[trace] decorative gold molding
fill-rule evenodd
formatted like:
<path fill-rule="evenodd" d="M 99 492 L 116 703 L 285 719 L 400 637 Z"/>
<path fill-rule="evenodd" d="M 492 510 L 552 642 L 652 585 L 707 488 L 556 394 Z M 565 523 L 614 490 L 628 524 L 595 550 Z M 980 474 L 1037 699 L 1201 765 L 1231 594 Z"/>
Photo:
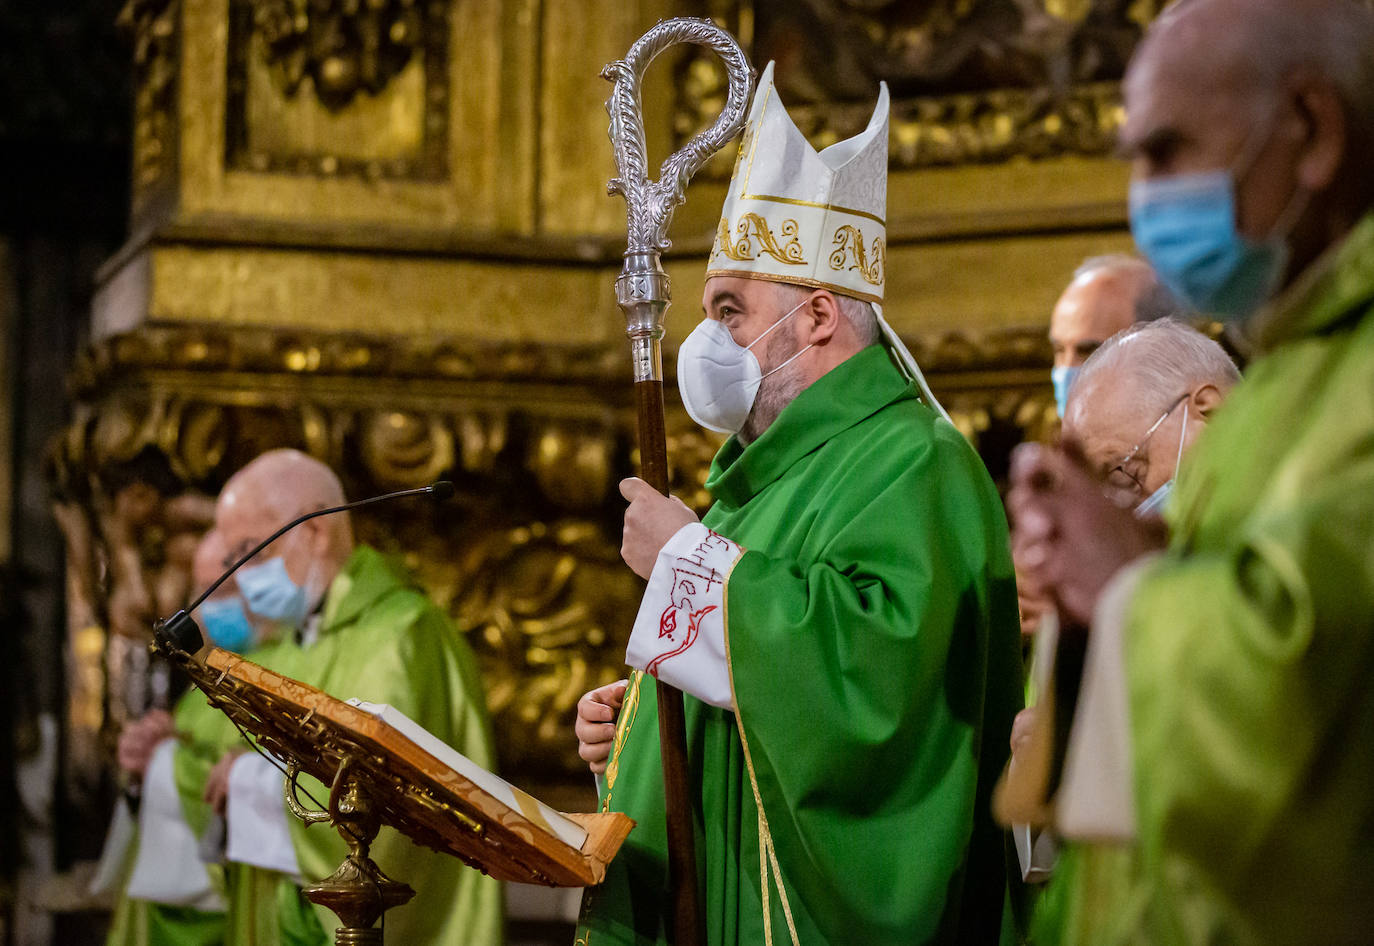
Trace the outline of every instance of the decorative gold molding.
<path fill-rule="evenodd" d="M 134 84 L 133 170 L 132 177 L 133 215 L 137 216 L 151 203 L 167 197 L 174 179 L 178 153 L 177 139 L 178 129 L 175 116 L 178 82 L 181 0 L 127 0 L 118 16 L 118 26 L 133 42 Z"/>
<path fill-rule="evenodd" d="M 890 164 L 893 170 L 912 170 L 1071 156 L 1101 157 L 1109 154 L 1122 119 L 1118 79 L 1133 46 L 1164 4 L 1158 0 L 1118 4 L 1081 0 L 1033 0 L 1016 4 L 974 0 L 920 4 L 858 4 L 841 0 L 796 6 L 774 0 L 700 0 L 707 13 L 748 39 L 760 67 L 774 48 L 791 48 L 781 39 L 805 25 L 821 41 L 787 58 L 796 79 L 785 68 L 778 77 L 791 116 L 806 136 L 820 148 L 861 132 L 871 113 L 871 89 L 883 78 L 893 88 Z M 683 138 L 710 116 L 721 95 L 721 76 L 704 57 L 697 57 L 681 70 L 674 129 Z M 731 167 L 728 154 L 707 166 L 710 177 L 728 181 Z"/>
<path fill-rule="evenodd" d="M 361 92 L 378 93 L 401 71 L 422 45 L 422 5 L 412 0 L 370 0 L 366 3 L 346 0 L 244 0 L 240 3 L 251 16 L 254 34 L 262 42 L 261 54 L 288 97 L 296 95 L 305 79 L 310 77 L 315 95 L 328 109 L 342 108 Z"/>
<path fill-rule="evenodd" d="M 229 168 L 257 173 L 289 173 L 320 177 L 353 176 L 374 179 L 442 180 L 447 170 L 449 107 L 449 3 L 420 0 L 377 0 L 365 3 L 335 0 L 229 0 L 228 74 L 225 109 L 226 163 Z M 310 138 L 291 139 L 307 127 L 314 131 Z M 360 122 L 367 134 L 350 133 Z M 257 81 L 264 71 L 271 81 Z"/>

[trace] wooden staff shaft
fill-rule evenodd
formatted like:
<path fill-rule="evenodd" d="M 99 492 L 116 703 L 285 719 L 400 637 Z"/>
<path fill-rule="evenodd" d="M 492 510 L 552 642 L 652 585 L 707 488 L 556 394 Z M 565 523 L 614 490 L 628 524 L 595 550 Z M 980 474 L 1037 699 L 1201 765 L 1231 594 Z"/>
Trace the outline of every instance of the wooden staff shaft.
<path fill-rule="evenodd" d="M 694 827 L 695 806 L 689 788 L 684 706 L 682 692 L 660 680 L 656 682 L 660 744 L 664 782 L 669 879 L 672 896 L 671 926 L 674 946 L 705 946 L 704 918 L 698 882 Z M 669 493 L 662 380 L 643 380 L 635 383 L 641 478 L 665 496 Z"/>

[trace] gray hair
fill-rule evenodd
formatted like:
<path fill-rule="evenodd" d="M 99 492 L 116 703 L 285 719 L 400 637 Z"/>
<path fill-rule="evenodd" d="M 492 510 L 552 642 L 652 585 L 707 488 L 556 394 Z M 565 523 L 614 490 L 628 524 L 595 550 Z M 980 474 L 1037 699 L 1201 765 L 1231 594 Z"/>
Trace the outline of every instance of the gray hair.
<path fill-rule="evenodd" d="M 1217 342 L 1192 327 L 1169 318 L 1146 323 L 1138 323 L 1112 336 L 1085 361 L 1072 386 L 1069 397 L 1070 407 L 1078 396 L 1091 388 L 1097 374 L 1121 369 L 1147 410 L 1165 410 L 1173 400 L 1203 384 L 1213 384 L 1224 394 L 1241 379 L 1236 365 Z"/>
<path fill-rule="evenodd" d="M 841 294 L 835 294 L 841 313 L 848 319 L 855 331 L 861 345 L 866 347 L 877 343 L 879 339 L 879 329 L 875 311 L 871 303 Z"/>
<path fill-rule="evenodd" d="M 840 312 L 852 326 L 858 338 L 860 345 L 866 347 L 878 342 L 880 335 L 875 311 L 871 303 L 836 292 L 834 293 Z M 781 298 L 779 303 L 789 308 L 798 303 L 803 295 L 809 296 L 815 290 L 810 287 L 787 283 L 777 283 Z"/>
<path fill-rule="evenodd" d="M 1188 318 L 1191 314 L 1160 281 L 1156 273 L 1147 261 L 1134 255 L 1123 253 L 1111 253 L 1086 258 L 1074 271 L 1071 282 L 1100 272 L 1139 273 L 1146 279 L 1145 286 L 1136 298 L 1133 318 L 1136 323 L 1152 322 L 1164 318 Z"/>

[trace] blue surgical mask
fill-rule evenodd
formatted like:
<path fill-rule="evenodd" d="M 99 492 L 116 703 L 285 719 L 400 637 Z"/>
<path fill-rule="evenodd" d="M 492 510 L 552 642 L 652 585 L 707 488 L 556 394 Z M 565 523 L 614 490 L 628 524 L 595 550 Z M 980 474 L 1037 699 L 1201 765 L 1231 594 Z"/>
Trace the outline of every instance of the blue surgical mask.
<path fill-rule="evenodd" d="M 1265 238 L 1255 242 L 1238 231 L 1236 194 L 1239 182 L 1247 174 L 1278 126 L 1276 113 L 1255 127 L 1231 168 L 1134 181 L 1130 188 L 1130 222 L 1134 240 L 1167 288 L 1192 308 L 1225 321 L 1243 321 L 1264 305 L 1280 286 L 1289 261 L 1288 236 L 1305 209 L 1310 195 L 1299 186 Z"/>
<path fill-rule="evenodd" d="M 308 597 L 306 588 L 297 584 L 289 577 L 283 557 L 277 556 L 259 565 L 245 566 L 235 573 L 235 579 L 247 609 L 256 616 L 294 628 L 302 627 L 308 612 Z"/>
<path fill-rule="evenodd" d="M 1278 288 L 1288 262 L 1287 227 L 1277 226 L 1265 241 L 1255 242 L 1238 233 L 1236 221 L 1235 177 L 1230 169 L 1141 180 L 1130 184 L 1130 222 L 1134 240 L 1167 288 L 1194 309 L 1228 321 L 1243 320 L 1260 308 Z"/>
<path fill-rule="evenodd" d="M 1135 508 L 1134 513 L 1138 518 L 1145 518 L 1149 516 L 1161 516 L 1168 505 L 1181 464 L 1182 452 L 1186 438 L 1189 404 L 1185 399 L 1175 465 L 1173 476 L 1152 493 Z"/>
<path fill-rule="evenodd" d="M 210 641 L 220 648 L 237 653 L 246 652 L 255 642 L 255 633 L 238 596 L 203 602 L 199 609 L 201 622 Z"/>
<path fill-rule="evenodd" d="M 1136 507 L 1134 511 L 1136 517 L 1141 518 L 1152 516 L 1161 516 L 1169 501 L 1174 485 L 1174 480 L 1170 479 L 1156 490 Z"/>
<path fill-rule="evenodd" d="M 1056 366 L 1052 368 L 1051 377 L 1059 417 L 1063 418 L 1066 412 L 1068 395 L 1073 383 L 1079 372 L 1081 366 Z"/>

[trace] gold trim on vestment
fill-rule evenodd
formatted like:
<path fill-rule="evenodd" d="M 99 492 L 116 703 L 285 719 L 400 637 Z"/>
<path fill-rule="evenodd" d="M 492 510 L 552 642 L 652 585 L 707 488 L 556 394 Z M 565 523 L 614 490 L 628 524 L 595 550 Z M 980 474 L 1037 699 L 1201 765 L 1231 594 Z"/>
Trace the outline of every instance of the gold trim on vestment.
<path fill-rule="evenodd" d="M 740 199 L 747 199 L 748 183 L 752 175 L 752 169 L 757 150 L 757 145 L 763 125 L 763 121 L 767 111 L 771 96 L 765 96 L 762 108 L 757 122 L 751 122 L 750 125 L 754 133 L 750 143 L 750 151 L 748 163 L 745 174 L 741 181 Z"/>
<path fill-rule="evenodd" d="M 635 670 L 631 674 L 617 721 L 613 742 L 612 753 L 606 769 L 606 795 L 600 810 L 604 813 L 609 811 L 613 788 L 618 774 L 620 755 L 626 742 L 638 710 L 640 699 L 640 686 L 643 676 L 642 671 Z"/>
<path fill-rule="evenodd" d="M 758 140 L 772 96 L 766 96 L 757 121 L 749 123 L 754 133 L 749 143 L 749 157 L 739 197 L 740 200 L 762 200 L 817 208 L 860 216 L 874 221 L 885 227 L 884 219 L 866 211 L 830 204 L 776 196 L 750 194 L 748 190 L 756 154 Z M 737 156 L 735 173 L 741 157 Z M 790 116 L 786 119 L 791 122 Z"/>
<path fill-rule="evenodd" d="M 743 552 L 736 558 L 725 578 L 722 613 L 727 670 L 737 722 L 737 727 L 759 819 L 759 830 L 761 898 L 766 946 L 772 946 L 771 913 L 768 890 L 769 879 L 767 866 L 771 865 L 773 878 L 778 890 L 792 946 L 800 946 L 799 940 L 772 840 L 741 715 L 735 686 L 729 641 L 728 599 L 729 593 L 729 579 L 735 567 L 743 557 Z"/>

